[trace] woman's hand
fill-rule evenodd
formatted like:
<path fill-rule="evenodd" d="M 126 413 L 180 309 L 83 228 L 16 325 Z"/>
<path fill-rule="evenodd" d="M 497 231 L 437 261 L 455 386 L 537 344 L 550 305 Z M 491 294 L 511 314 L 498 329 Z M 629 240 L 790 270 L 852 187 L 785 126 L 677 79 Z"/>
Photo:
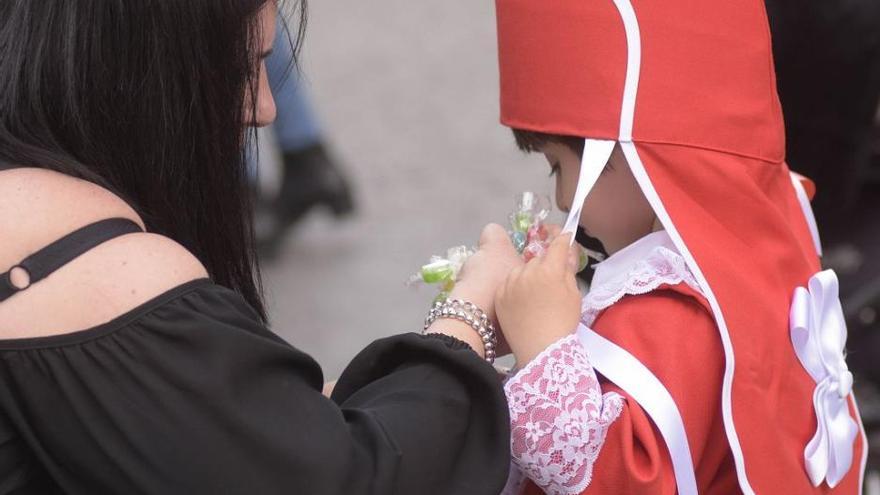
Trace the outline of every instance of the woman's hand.
<path fill-rule="evenodd" d="M 524 264 L 522 259 L 513 246 L 505 229 L 498 224 L 489 224 L 483 230 L 480 238 L 478 251 L 468 259 L 463 267 L 458 281 L 450 294 L 451 298 L 469 301 L 483 310 L 492 321 L 497 323 L 495 307 L 495 295 L 499 287 L 503 284 L 511 270 Z M 451 335 L 467 343 L 480 355 L 484 355 L 483 343 L 479 335 L 468 324 L 452 319 L 437 319 L 427 331 Z M 500 356 L 510 353 L 509 347 L 499 331 L 496 353 Z"/>
<path fill-rule="evenodd" d="M 577 249 L 570 246 L 571 233 L 555 237 L 545 256 L 534 259 L 527 264 L 513 269 L 505 282 L 496 292 L 495 305 L 502 332 L 516 357 L 518 365 L 522 366 L 529 362 L 550 345 L 574 331 L 580 318 L 581 300 L 575 277 L 577 266 Z"/>
<path fill-rule="evenodd" d="M 469 301 L 475 304 L 487 314 L 493 322 L 497 322 L 495 307 L 495 294 L 513 269 L 524 265 L 522 258 L 516 251 L 503 227 L 497 224 L 489 224 L 482 231 L 477 252 L 467 260 L 461 271 L 459 279 L 450 295 L 451 298 Z"/>

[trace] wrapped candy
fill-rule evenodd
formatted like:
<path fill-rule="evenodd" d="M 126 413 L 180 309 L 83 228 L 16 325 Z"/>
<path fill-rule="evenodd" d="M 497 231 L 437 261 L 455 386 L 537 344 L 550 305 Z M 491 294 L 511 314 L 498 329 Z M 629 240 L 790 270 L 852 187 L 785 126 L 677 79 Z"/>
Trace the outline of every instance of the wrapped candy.
<path fill-rule="evenodd" d="M 459 274 L 466 260 L 474 254 L 474 250 L 464 246 L 457 246 L 447 250 L 446 257 L 433 256 L 427 264 L 422 266 L 418 274 L 414 275 L 410 280 L 410 284 L 420 282 L 433 285 L 438 285 L 441 291 L 437 298 L 439 300 L 447 297 L 458 279 Z"/>
<path fill-rule="evenodd" d="M 530 192 L 525 192 L 517 195 L 516 208 L 509 216 L 510 229 L 508 233 L 515 249 L 527 262 L 544 254 L 550 244 L 550 235 L 545 222 L 551 211 L 549 198 Z M 460 272 L 467 259 L 474 254 L 475 249 L 464 246 L 458 246 L 448 249 L 445 257 L 433 256 L 428 263 L 422 266 L 419 272 L 411 277 L 409 283 L 414 284 L 421 283 L 440 286 L 440 293 L 436 299 L 446 299 L 458 280 Z M 591 256 L 601 262 L 603 258 L 601 254 L 581 248 L 578 271 L 585 269 Z"/>

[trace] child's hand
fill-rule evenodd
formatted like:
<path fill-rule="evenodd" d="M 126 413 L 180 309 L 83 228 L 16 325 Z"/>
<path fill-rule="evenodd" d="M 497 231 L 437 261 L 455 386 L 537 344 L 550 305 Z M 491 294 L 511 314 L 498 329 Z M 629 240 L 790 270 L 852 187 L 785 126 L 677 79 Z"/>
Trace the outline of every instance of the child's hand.
<path fill-rule="evenodd" d="M 517 363 L 521 366 L 531 361 L 547 347 L 575 330 L 580 319 L 581 297 L 575 278 L 577 253 L 575 248 L 570 247 L 571 234 L 555 237 L 545 256 L 533 260 L 521 267 L 514 269 L 496 294 L 495 307 L 502 332 L 516 357 Z"/>

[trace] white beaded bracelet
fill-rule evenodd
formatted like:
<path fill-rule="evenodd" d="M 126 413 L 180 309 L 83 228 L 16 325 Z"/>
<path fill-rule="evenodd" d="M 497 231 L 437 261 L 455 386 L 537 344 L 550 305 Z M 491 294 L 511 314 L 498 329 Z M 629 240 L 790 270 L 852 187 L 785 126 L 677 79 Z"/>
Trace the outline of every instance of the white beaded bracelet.
<path fill-rule="evenodd" d="M 456 319 L 469 325 L 480 335 L 484 348 L 485 360 L 492 365 L 496 356 L 497 336 L 495 328 L 485 312 L 471 302 L 448 298 L 434 303 L 425 321 L 423 334 L 435 320 L 445 318 Z"/>

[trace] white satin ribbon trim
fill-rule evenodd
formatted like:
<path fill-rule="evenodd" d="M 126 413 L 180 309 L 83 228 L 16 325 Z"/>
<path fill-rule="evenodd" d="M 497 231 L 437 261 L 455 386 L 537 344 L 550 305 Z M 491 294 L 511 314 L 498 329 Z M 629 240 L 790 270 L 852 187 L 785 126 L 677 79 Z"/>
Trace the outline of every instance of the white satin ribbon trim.
<path fill-rule="evenodd" d="M 791 178 L 796 194 L 798 200 L 805 218 L 812 237 L 817 254 L 821 257 L 823 253 L 821 242 L 816 220 L 814 214 L 809 198 L 798 174 L 791 172 Z"/>
<path fill-rule="evenodd" d="M 847 336 L 847 328 L 838 295 L 838 278 L 832 270 L 825 270 L 814 275 L 808 282 L 808 288 L 798 287 L 795 292 L 790 315 L 790 332 L 795 351 L 801 363 L 817 384 L 813 396 L 813 404 L 817 418 L 817 431 L 807 445 L 804 452 L 806 468 L 811 481 L 817 487 L 825 480 L 832 489 L 838 484 L 850 469 L 853 459 L 853 444 L 859 428 L 850 415 L 848 400 L 852 390 L 853 378 L 845 362 L 845 347 Z"/>
<path fill-rule="evenodd" d="M 627 392 L 646 412 L 657 427 L 669 451 L 679 495 L 697 495 L 698 491 L 695 476 L 694 465 L 683 420 L 674 399 L 658 378 L 632 354 L 581 323 L 578 328 L 577 334 L 586 349 L 590 360 L 595 370 Z"/>
<path fill-rule="evenodd" d="M 575 242 L 575 235 L 580 219 L 585 200 L 607 164 L 615 145 L 615 141 L 589 139 L 585 139 L 584 149 L 577 186 L 569 214 L 562 230 L 563 234 L 568 233 L 572 234 L 571 243 Z"/>

